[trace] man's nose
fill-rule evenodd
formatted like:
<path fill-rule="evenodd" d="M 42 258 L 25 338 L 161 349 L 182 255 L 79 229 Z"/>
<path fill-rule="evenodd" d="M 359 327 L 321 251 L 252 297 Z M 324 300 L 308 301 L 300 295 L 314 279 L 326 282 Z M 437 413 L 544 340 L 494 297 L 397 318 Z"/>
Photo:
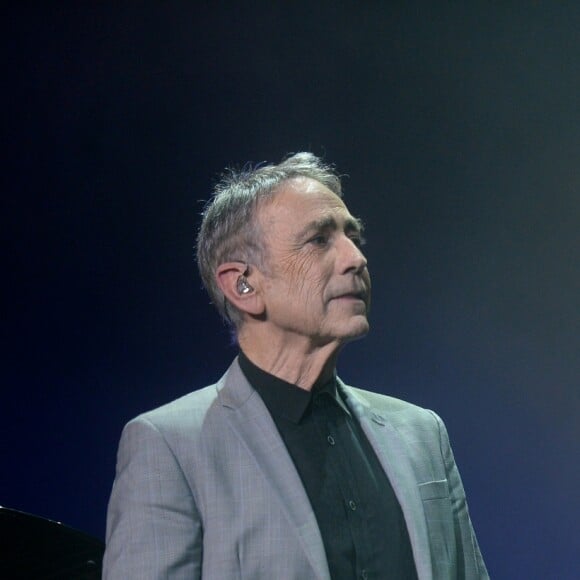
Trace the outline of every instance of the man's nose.
<path fill-rule="evenodd" d="M 359 245 L 354 240 L 347 236 L 344 236 L 340 248 L 340 268 L 343 273 L 351 272 L 360 273 L 367 267 L 367 260 Z"/>

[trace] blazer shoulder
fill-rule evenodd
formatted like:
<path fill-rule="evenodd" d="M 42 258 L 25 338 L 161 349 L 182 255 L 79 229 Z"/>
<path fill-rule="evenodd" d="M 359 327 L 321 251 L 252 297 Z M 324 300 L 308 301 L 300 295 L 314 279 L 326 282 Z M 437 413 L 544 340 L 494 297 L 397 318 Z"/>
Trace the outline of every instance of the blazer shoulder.
<path fill-rule="evenodd" d="M 152 410 L 142 413 L 127 423 L 124 430 L 135 430 L 140 431 L 144 429 L 161 434 L 167 442 L 185 439 L 191 440 L 204 433 L 216 433 L 223 429 L 224 419 L 229 403 L 229 396 L 241 389 L 243 392 L 243 380 L 236 358 L 219 380 L 215 383 L 201 388 Z"/>
<path fill-rule="evenodd" d="M 391 422 L 416 423 L 438 429 L 442 422 L 439 416 L 433 411 L 403 400 L 390 396 L 347 385 L 342 385 L 349 401 L 367 408 L 370 412 L 383 417 Z"/>
<path fill-rule="evenodd" d="M 192 392 L 152 410 L 142 413 L 129 421 L 123 430 L 127 430 L 139 426 L 146 426 L 160 433 L 165 437 L 187 433 L 193 435 L 201 430 L 203 425 L 219 406 L 218 397 L 218 390 L 219 382 Z"/>

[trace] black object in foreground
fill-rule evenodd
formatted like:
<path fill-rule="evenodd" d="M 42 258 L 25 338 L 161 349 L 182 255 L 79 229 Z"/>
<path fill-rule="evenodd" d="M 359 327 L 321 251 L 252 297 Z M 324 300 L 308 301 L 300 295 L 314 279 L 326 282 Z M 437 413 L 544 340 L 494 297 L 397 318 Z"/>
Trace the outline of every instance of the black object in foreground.
<path fill-rule="evenodd" d="M 102 560 L 105 546 L 103 542 L 84 533 L 66 526 L 60 523 L 0 506 L 0 578 L 7 580 L 94 580 L 101 578 Z"/>

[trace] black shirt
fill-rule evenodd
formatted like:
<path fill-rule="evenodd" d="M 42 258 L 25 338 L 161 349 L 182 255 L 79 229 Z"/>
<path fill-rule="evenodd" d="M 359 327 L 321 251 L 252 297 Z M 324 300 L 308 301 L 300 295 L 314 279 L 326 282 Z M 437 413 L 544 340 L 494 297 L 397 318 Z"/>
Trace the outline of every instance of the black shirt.
<path fill-rule="evenodd" d="M 400 506 L 391 485 L 361 427 L 346 405 L 334 377 L 328 384 L 315 384 L 312 391 L 307 391 L 267 373 L 252 363 L 244 354 L 240 352 L 239 361 L 243 373 L 262 398 L 272 417 L 300 476 L 313 509 L 321 532 L 332 580 L 374 579 L 415 580 L 417 576 L 407 529 Z"/>

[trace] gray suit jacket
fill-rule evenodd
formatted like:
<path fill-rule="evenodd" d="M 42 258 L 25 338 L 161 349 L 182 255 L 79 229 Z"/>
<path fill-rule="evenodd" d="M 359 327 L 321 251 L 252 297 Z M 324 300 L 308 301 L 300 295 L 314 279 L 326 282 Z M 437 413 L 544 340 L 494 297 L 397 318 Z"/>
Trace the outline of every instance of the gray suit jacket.
<path fill-rule="evenodd" d="M 108 511 L 104 579 L 229 579 L 330 580 L 322 539 L 312 508 L 296 469 L 263 402 L 244 377 L 236 360 L 219 382 L 134 419 L 124 429 L 119 448 L 117 471 Z M 406 520 L 419 579 L 479 579 L 488 578 L 469 517 L 463 488 L 442 421 L 434 413 L 393 398 L 339 384 L 348 405 L 361 424 L 393 486 Z"/>

